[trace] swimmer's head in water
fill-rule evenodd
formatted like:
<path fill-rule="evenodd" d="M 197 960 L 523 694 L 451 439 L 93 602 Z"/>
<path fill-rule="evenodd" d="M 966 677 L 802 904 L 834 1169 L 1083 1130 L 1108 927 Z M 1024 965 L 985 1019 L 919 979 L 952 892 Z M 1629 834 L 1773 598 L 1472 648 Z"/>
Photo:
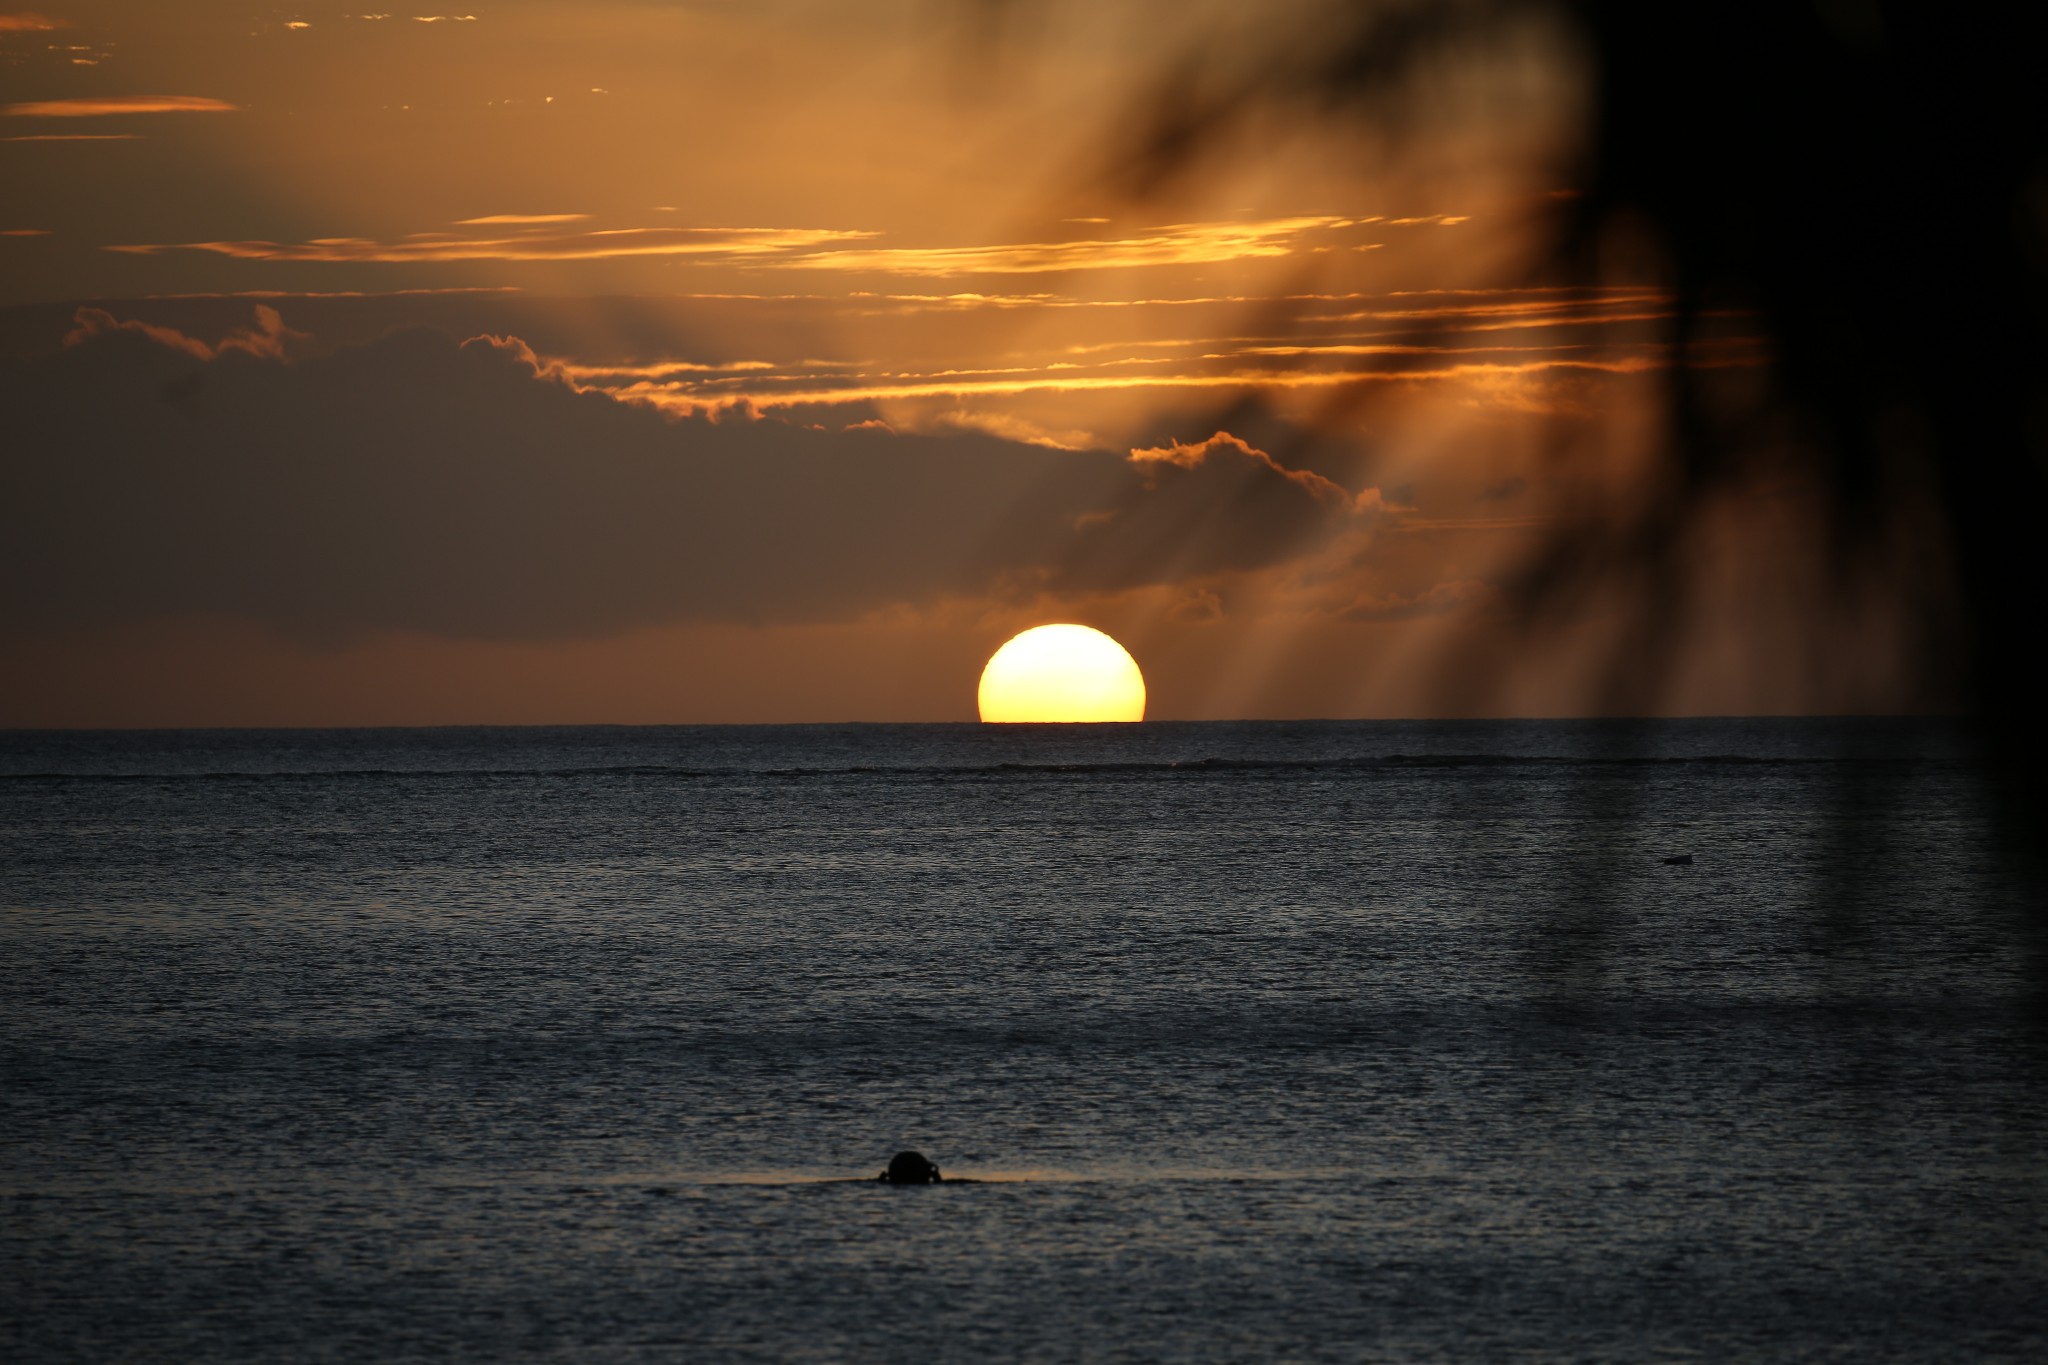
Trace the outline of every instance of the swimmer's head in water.
<path fill-rule="evenodd" d="M 882 1182 L 896 1184 L 918 1184 L 939 1183 L 942 1178 L 938 1167 L 917 1152 L 908 1150 L 897 1153 L 890 1161 L 888 1167 L 878 1178 Z"/>

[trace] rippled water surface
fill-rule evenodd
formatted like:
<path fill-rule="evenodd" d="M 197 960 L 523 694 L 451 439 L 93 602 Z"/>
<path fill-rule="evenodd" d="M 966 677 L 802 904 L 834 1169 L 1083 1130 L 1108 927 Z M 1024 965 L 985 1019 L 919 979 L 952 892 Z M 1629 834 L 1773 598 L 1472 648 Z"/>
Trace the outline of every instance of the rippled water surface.
<path fill-rule="evenodd" d="M 9 1360 L 1331 1359 L 2039 1359 L 2048 1347 L 2048 1057 L 2023 1022 L 2018 896 L 1998 875 L 1970 775 L 1941 731 L 1905 723 L 1692 722 L 490 730 L 0 735 L 0 1355 Z M 906 1145 L 979 1182 L 900 1190 L 863 1181 Z"/>

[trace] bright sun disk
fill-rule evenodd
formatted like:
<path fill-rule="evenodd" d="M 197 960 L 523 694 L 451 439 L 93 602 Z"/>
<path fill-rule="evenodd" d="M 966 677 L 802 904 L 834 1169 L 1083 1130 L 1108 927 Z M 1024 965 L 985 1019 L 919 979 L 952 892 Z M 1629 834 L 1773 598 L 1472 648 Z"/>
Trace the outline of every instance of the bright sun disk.
<path fill-rule="evenodd" d="M 1143 719 L 1146 696 L 1144 681 L 1135 660 L 1118 642 L 1103 632 L 1075 624 L 1053 624 L 1028 629 L 1009 640 L 990 658 L 981 677 L 978 694 L 980 719 L 985 722 L 1135 722 Z"/>

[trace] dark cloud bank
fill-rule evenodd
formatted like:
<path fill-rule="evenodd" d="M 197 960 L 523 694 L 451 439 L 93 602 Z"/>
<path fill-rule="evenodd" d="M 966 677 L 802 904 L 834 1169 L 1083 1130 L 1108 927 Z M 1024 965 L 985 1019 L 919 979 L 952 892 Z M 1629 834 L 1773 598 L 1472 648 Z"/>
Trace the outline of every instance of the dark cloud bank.
<path fill-rule="evenodd" d="M 401 628 L 477 638 L 565 638 L 685 621 L 793 622 L 843 619 L 889 604 L 971 594 L 1112 589 L 1258 567 L 1295 553 L 1352 513 L 1342 491 L 1222 437 L 1168 459 L 1052 450 L 973 433 L 914 437 L 876 428 L 823 431 L 768 420 L 673 418 L 553 379 L 520 343 L 415 330 L 296 361 L 285 358 L 292 334 L 271 316 L 216 347 L 86 309 L 62 350 L 0 365 L 0 394 L 12 434 L 0 467 L 0 629 L 40 631 L 191 614 L 226 615 L 309 636 Z"/>

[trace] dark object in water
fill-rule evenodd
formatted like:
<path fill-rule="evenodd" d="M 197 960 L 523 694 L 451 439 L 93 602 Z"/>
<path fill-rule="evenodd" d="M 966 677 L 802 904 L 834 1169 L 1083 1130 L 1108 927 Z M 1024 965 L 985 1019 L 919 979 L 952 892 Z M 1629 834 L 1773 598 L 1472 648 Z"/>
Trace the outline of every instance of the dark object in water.
<path fill-rule="evenodd" d="M 1662 862 L 1666 865 L 1679 866 L 1693 866 L 1694 858 L 1692 854 L 1688 853 L 1664 858 Z"/>
<path fill-rule="evenodd" d="M 895 1184 L 919 1184 L 940 1183 L 942 1179 L 939 1168 L 917 1152 L 905 1150 L 898 1153 L 891 1159 L 886 1170 L 877 1177 L 879 1182 Z"/>

